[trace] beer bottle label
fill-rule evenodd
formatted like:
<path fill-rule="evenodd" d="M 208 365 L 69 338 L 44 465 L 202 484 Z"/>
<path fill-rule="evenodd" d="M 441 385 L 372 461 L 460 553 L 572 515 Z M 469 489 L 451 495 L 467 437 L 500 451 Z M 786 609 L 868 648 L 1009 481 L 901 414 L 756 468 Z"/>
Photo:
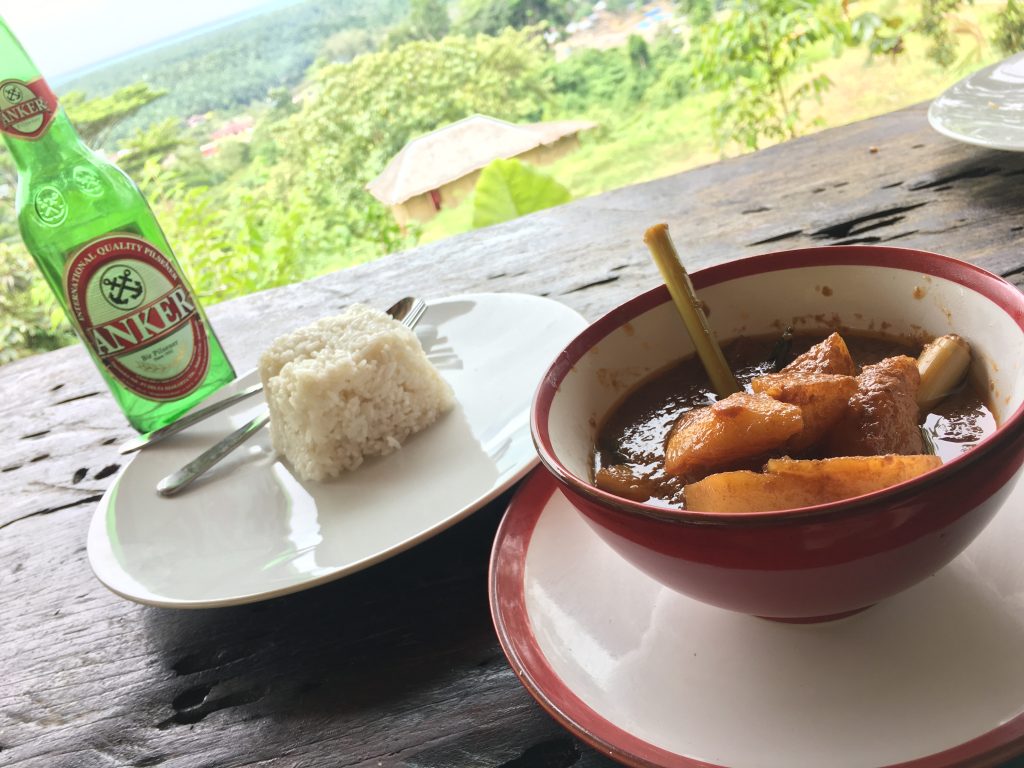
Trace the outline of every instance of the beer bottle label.
<path fill-rule="evenodd" d="M 94 351 L 109 373 L 132 392 L 150 400 L 167 401 L 183 398 L 195 390 L 204 380 L 210 363 L 210 351 L 202 318 L 197 309 L 197 303 L 171 261 L 150 242 L 133 233 L 113 232 L 90 242 L 71 255 L 64 269 L 64 287 L 69 309 L 83 339 Z"/>
<path fill-rule="evenodd" d="M 20 139 L 36 139 L 44 133 L 52 121 L 57 109 L 57 99 L 45 81 L 40 78 L 28 83 L 20 80 L 8 79 L 0 82 L 0 131 Z"/>

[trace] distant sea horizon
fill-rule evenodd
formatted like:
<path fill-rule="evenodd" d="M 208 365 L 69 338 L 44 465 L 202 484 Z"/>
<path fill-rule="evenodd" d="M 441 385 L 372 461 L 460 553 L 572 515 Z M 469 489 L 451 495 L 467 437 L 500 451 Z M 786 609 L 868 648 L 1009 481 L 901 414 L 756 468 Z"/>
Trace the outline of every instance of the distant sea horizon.
<path fill-rule="evenodd" d="M 229 27 L 251 18 L 300 3 L 304 0 L 267 0 L 267 2 L 245 11 L 171 35 L 138 47 L 57 75 L 46 77 L 55 89 L 61 89 L 108 67 L 151 53 L 160 49 Z"/>

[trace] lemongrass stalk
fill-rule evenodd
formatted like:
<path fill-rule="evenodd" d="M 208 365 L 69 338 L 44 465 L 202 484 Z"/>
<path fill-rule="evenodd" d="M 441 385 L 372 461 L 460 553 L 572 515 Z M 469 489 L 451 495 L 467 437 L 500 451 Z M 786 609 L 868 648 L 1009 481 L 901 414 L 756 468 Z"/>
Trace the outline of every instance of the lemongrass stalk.
<path fill-rule="evenodd" d="M 666 284 L 710 379 L 713 388 L 719 397 L 723 398 L 741 390 L 710 327 L 706 316 L 696 296 L 692 285 L 668 232 L 668 224 L 661 223 L 648 228 L 643 238 Z"/>

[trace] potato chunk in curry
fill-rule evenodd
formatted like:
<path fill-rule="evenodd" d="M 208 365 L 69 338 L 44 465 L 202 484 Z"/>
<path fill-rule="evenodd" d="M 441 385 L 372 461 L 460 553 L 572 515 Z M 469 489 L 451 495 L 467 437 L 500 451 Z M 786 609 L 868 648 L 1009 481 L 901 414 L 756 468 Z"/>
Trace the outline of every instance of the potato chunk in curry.
<path fill-rule="evenodd" d="M 763 473 L 748 471 L 727 472 L 710 475 L 699 481 L 685 486 L 685 506 L 689 510 L 715 512 L 758 512 L 806 507 L 859 496 L 903 482 L 941 465 L 941 459 L 933 455 L 885 455 L 881 456 L 849 456 L 818 460 L 771 459 L 765 466 Z"/>
<path fill-rule="evenodd" d="M 830 336 L 813 346 L 806 352 L 798 356 L 788 365 L 782 369 L 781 374 L 829 374 L 853 376 L 857 374 L 857 368 L 845 342 L 838 332 L 833 332 Z"/>
<path fill-rule="evenodd" d="M 781 447 L 804 427 L 800 407 L 778 401 L 766 395 L 738 392 L 709 406 L 688 411 L 677 420 L 668 437 L 665 450 L 665 470 L 670 474 L 694 478 L 719 467 L 734 467 Z"/>
<path fill-rule="evenodd" d="M 781 402 L 800 406 L 803 423 L 801 431 L 790 438 L 785 447 L 787 452 L 800 453 L 819 443 L 826 435 L 827 431 L 843 416 L 850 398 L 858 389 L 857 379 L 852 376 L 817 373 L 782 373 L 760 376 L 751 381 L 751 388 L 755 393 L 764 394 Z"/>

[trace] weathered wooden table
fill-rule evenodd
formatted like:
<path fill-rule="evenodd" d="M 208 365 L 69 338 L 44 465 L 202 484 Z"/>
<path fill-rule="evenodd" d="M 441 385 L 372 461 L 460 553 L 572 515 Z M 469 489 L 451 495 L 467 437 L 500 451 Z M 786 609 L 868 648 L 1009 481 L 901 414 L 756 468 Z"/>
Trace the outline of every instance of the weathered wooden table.
<path fill-rule="evenodd" d="M 0 367 L 0 765 L 90 768 L 94 766 L 503 766 L 607 766 L 610 761 L 573 737 L 537 706 L 515 678 L 498 645 L 488 611 L 486 576 L 491 543 L 510 494 L 417 548 L 350 577 L 302 593 L 242 607 L 189 611 L 142 607 L 107 592 L 88 569 L 85 543 L 88 520 L 123 460 L 116 447 L 132 434 L 81 348 L 68 348 Z M 210 316 L 239 371 L 254 366 L 259 349 L 279 333 L 360 300 L 381 306 L 406 293 L 430 298 L 468 291 L 527 292 L 558 299 L 592 319 L 659 280 L 640 237 L 648 224 L 667 220 L 692 269 L 755 253 L 811 245 L 891 242 L 967 259 L 1020 284 L 1024 279 L 1024 155 L 990 151 L 953 142 L 928 128 L 924 106 L 917 106 L 690 172 L 583 200 L 305 283 L 211 307 Z"/>

